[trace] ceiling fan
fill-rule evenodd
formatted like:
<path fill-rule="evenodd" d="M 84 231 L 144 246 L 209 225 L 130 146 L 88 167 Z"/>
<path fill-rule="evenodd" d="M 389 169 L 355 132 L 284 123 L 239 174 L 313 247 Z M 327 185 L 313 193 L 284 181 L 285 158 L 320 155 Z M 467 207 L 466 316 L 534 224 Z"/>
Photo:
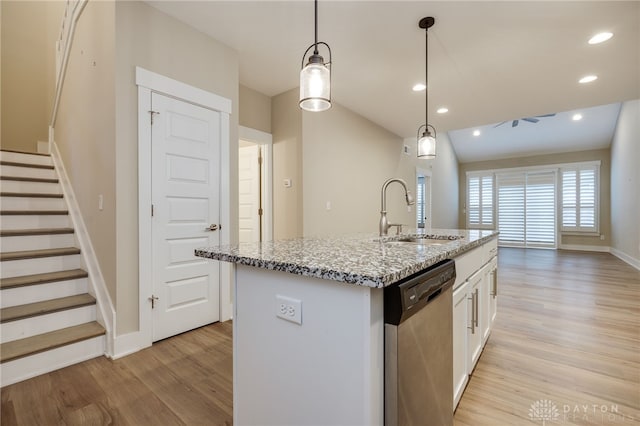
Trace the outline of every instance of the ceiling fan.
<path fill-rule="evenodd" d="M 539 118 L 541 118 L 552 117 L 556 115 L 556 113 L 550 113 L 552 114 L 537 115 L 539 116 L 521 118 L 519 119 L 510 120 L 504 121 L 494 126 L 494 128 L 498 127 L 508 122 L 509 121 L 512 123 L 511 127 L 515 127 L 519 125 L 519 121 L 524 121 L 529 122 L 534 124 L 540 122 Z"/>

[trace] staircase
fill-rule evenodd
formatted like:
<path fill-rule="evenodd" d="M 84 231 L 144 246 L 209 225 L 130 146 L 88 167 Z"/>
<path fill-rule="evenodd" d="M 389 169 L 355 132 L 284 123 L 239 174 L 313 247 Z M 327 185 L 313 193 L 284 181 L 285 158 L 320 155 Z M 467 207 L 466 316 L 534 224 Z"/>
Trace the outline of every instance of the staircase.
<path fill-rule="evenodd" d="M 97 322 L 96 299 L 88 293 L 88 275 L 82 267 L 82 261 L 55 168 L 49 155 L 4 151 L 0 151 L 0 376 L 3 386 L 102 355 L 105 351 L 105 329 Z"/>

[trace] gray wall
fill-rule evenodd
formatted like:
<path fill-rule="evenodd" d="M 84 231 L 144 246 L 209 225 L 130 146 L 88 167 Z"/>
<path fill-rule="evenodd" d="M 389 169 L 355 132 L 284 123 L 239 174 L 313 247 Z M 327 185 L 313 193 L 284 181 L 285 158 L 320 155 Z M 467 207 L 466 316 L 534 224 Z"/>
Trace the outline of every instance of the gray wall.
<path fill-rule="evenodd" d="M 36 152 L 37 141 L 48 141 L 48 128 L 55 90 L 55 44 L 61 25 L 65 3 L 61 1 L 24 1 L 2 0 L 0 4 L 0 50 L 1 98 L 0 102 L 1 116 L 0 146 L 5 149 Z"/>
<path fill-rule="evenodd" d="M 625 255 L 628 260 L 635 261 L 636 267 L 640 266 L 640 173 L 638 169 L 640 165 L 640 100 L 625 102 L 622 106 L 611 148 L 611 217 L 612 231 L 611 246 L 615 253 Z"/>
<path fill-rule="evenodd" d="M 259 92 L 240 84 L 239 89 L 239 125 L 258 130 L 267 133 L 271 133 L 271 98 Z"/>

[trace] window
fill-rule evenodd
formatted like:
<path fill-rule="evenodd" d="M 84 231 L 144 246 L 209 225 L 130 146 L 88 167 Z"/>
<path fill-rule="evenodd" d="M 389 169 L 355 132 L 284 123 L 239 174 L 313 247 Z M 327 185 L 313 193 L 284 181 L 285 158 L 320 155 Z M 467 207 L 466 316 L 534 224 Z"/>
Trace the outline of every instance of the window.
<path fill-rule="evenodd" d="M 467 227 L 474 229 L 494 229 L 494 180 L 493 173 L 478 174 L 469 175 L 467 181 L 467 192 L 468 196 L 467 203 Z"/>
<path fill-rule="evenodd" d="M 426 213 L 425 210 L 425 176 L 417 176 L 416 195 L 416 214 L 417 224 L 418 228 L 424 228 L 425 226 Z"/>
<path fill-rule="evenodd" d="M 503 245 L 525 247 L 555 247 L 556 241 L 556 213 L 555 209 L 556 189 L 556 173 L 552 170 L 547 171 L 521 172 L 497 175 L 498 197 L 498 218 L 499 242 Z"/>
<path fill-rule="evenodd" d="M 599 164 L 585 164 L 572 167 L 561 168 L 562 208 L 562 231 L 585 233 L 598 233 L 598 207 L 599 177 Z"/>

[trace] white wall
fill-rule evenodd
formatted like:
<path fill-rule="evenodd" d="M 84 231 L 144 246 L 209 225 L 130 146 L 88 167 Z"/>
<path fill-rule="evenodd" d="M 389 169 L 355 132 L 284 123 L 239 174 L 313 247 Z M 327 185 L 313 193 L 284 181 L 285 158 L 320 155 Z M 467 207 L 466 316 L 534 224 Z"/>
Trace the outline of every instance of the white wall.
<path fill-rule="evenodd" d="M 625 102 L 622 106 L 611 148 L 611 248 L 613 253 L 640 269 L 640 173 L 638 169 L 640 165 L 640 100 Z"/>

